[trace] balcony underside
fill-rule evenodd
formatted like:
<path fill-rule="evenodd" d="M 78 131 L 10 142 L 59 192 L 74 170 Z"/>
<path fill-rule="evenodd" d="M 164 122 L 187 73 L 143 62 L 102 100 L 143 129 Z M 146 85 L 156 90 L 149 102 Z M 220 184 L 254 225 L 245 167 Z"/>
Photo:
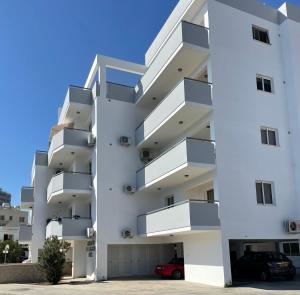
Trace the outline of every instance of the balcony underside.
<path fill-rule="evenodd" d="M 143 89 L 144 93 L 143 97 L 137 100 L 137 104 L 142 107 L 151 107 L 151 108 L 162 100 L 172 89 L 178 82 L 189 76 L 208 58 L 209 50 L 205 48 L 191 44 L 186 43 L 182 43 L 173 56 L 159 73 L 159 76 L 154 78 L 152 83 L 148 87 L 147 89 Z M 157 98 L 153 101 L 153 97 Z"/>
<path fill-rule="evenodd" d="M 87 190 L 69 189 L 62 189 L 62 190 L 55 192 L 50 195 L 48 199 L 48 203 L 54 204 L 58 204 L 60 202 L 65 203 L 69 203 L 77 199 L 80 199 L 80 201 L 89 201 L 91 197 L 91 190 Z"/>
<path fill-rule="evenodd" d="M 85 162 L 88 156 L 89 158 L 91 151 L 91 149 L 87 147 L 72 145 L 62 145 L 53 151 L 52 155 L 49 159 L 49 167 L 52 167 L 65 169 L 69 167 L 74 161 L 74 159 L 83 158 Z"/>
<path fill-rule="evenodd" d="M 211 164 L 193 163 L 186 163 L 182 165 L 163 175 L 158 177 L 150 182 L 139 188 L 141 190 L 148 192 L 156 191 L 159 189 L 165 189 L 177 186 L 196 178 L 206 174 L 214 170 L 216 166 Z"/>
<path fill-rule="evenodd" d="M 210 112 L 212 111 L 212 106 L 196 103 L 190 102 L 186 102 L 178 108 L 173 114 L 164 120 L 164 122 L 156 128 L 149 134 L 145 138 L 145 139 L 138 144 L 138 148 L 156 148 L 159 146 L 165 146 L 168 142 L 172 142 L 173 138 L 177 138 L 196 123 L 206 116 Z M 179 124 L 179 122 L 183 122 L 183 124 Z"/>

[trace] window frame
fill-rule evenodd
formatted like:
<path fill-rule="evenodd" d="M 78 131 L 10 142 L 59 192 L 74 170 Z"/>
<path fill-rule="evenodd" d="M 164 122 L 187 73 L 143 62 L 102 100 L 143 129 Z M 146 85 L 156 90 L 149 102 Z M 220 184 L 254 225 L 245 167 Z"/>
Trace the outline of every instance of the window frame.
<path fill-rule="evenodd" d="M 174 207 L 175 201 L 174 195 L 169 195 L 164 198 L 165 202 L 165 207 L 170 208 L 170 207 Z M 172 202 L 170 202 L 171 204 L 169 205 L 169 200 L 172 200 Z"/>
<path fill-rule="evenodd" d="M 300 243 L 296 241 L 286 241 L 281 243 L 282 246 L 282 250 L 283 254 L 284 254 L 289 257 L 300 257 L 300 247 Z M 298 252 L 299 254 L 297 255 L 291 255 L 292 253 L 291 248 L 291 244 L 297 244 L 298 246 L 299 252 Z M 284 250 L 284 245 L 287 244 L 289 248 L 289 254 L 287 254 Z"/>
<path fill-rule="evenodd" d="M 252 39 L 263 44 L 269 45 L 270 46 L 272 45 L 271 42 L 270 34 L 270 30 L 267 29 L 254 24 L 253 23 L 251 29 L 252 33 Z M 269 42 L 265 42 L 259 39 L 256 39 L 254 35 L 254 31 L 255 29 L 261 32 L 263 32 L 267 33 L 267 37 Z"/>
<path fill-rule="evenodd" d="M 257 73 L 256 76 L 256 87 L 257 91 L 268 94 L 274 94 L 275 92 L 274 87 L 275 89 L 274 85 L 274 81 L 272 77 L 260 74 Z M 271 88 L 271 92 L 265 90 L 265 87 L 264 80 L 269 80 L 270 82 Z M 259 78 L 263 79 L 262 80 L 262 85 L 263 89 L 258 89 L 257 80 Z"/>
<path fill-rule="evenodd" d="M 261 144 L 265 146 L 274 147 L 278 147 L 280 146 L 279 141 L 279 134 L 278 129 L 264 126 L 260 126 L 260 136 Z M 275 145 L 271 144 L 270 145 L 269 135 L 269 131 L 275 133 L 275 139 L 276 143 Z M 263 143 L 262 132 L 262 131 L 266 131 L 267 141 L 267 143 Z"/>
<path fill-rule="evenodd" d="M 260 180 L 256 180 L 255 183 L 256 200 L 256 204 L 260 206 L 276 206 L 275 190 L 274 186 L 274 182 L 272 181 Z M 271 185 L 272 203 L 266 203 L 264 194 L 264 184 L 269 184 Z M 257 184 L 261 183 L 262 185 L 262 195 L 263 203 L 258 203 L 258 198 L 256 186 Z"/>

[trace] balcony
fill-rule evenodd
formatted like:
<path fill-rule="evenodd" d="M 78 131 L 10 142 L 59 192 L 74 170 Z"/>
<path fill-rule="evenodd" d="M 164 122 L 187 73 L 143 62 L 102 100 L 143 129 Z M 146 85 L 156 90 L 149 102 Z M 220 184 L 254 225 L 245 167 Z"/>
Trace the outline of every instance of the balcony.
<path fill-rule="evenodd" d="M 214 143 L 210 141 L 188 138 L 187 138 L 162 154 L 137 172 L 137 186 L 139 190 L 145 190 L 167 188 L 178 185 L 195 178 L 212 171 L 215 167 L 215 158 Z"/>
<path fill-rule="evenodd" d="M 90 174 L 78 173 L 68 172 L 64 172 L 57 175 L 53 176 L 48 186 L 47 191 L 47 199 L 48 203 L 68 202 L 74 199 L 74 198 L 89 199 L 91 195 L 92 189 L 92 179 Z"/>
<path fill-rule="evenodd" d="M 220 222 L 218 214 L 218 203 L 208 203 L 207 201 L 189 200 L 184 202 L 180 203 L 141 215 L 137 217 L 138 227 L 138 235 L 143 236 L 150 237 L 166 235 L 171 235 L 186 233 L 191 233 L 212 230 L 216 230 L 220 228 Z"/>
<path fill-rule="evenodd" d="M 92 110 L 93 100 L 92 93 L 92 89 L 84 88 L 76 86 L 69 86 L 64 102 L 63 106 L 59 115 L 59 124 L 69 121 L 79 120 L 80 121 L 86 121 L 90 114 Z"/>
<path fill-rule="evenodd" d="M 195 24 L 182 21 L 177 26 L 165 43 L 164 43 L 156 56 L 153 60 L 144 76 L 140 79 L 139 88 L 137 94 L 137 104 L 140 106 L 151 106 L 156 102 L 157 103 L 164 98 L 178 82 L 190 75 L 207 59 L 209 52 L 209 46 L 208 29 L 204 27 Z M 156 98 L 154 103 L 152 97 Z"/>
<path fill-rule="evenodd" d="M 90 155 L 91 151 L 87 144 L 88 140 L 88 137 L 90 133 L 89 131 L 74 129 L 64 128 L 54 135 L 52 138 L 48 153 L 48 163 L 49 167 L 59 168 L 63 168 L 67 169 L 73 162 L 75 157 L 87 157 Z"/>
<path fill-rule="evenodd" d="M 64 218 L 59 218 L 51 220 L 49 222 L 46 227 L 46 238 L 53 236 L 56 236 L 61 239 L 68 240 L 82 240 L 86 239 L 87 233 L 87 228 L 90 228 L 92 224 L 91 219 L 87 218 L 80 218 L 76 219 L 72 218 L 68 218 L 62 217 Z"/>
<path fill-rule="evenodd" d="M 19 235 L 19 242 L 22 243 L 29 243 L 32 239 L 32 226 L 30 225 L 22 225 L 20 226 Z"/>
<path fill-rule="evenodd" d="M 162 146 L 176 138 L 198 121 L 212 111 L 211 88 L 211 84 L 204 82 L 185 78 L 185 79 L 176 86 L 171 92 L 152 112 L 136 130 L 136 144 L 141 148 L 152 148 L 157 147 L 157 143 Z M 184 122 L 180 126 L 178 122 Z"/>
<path fill-rule="evenodd" d="M 34 188 L 32 187 L 22 187 L 21 192 L 21 208 L 24 209 L 32 209 L 34 202 L 34 198 L 33 194 L 34 192 Z"/>

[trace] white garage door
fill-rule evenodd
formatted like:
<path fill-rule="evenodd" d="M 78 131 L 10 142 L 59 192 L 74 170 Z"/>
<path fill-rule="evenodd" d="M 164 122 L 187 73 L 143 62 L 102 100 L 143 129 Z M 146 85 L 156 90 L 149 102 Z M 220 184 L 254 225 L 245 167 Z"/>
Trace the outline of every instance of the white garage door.
<path fill-rule="evenodd" d="M 157 264 L 162 264 L 167 263 L 170 259 L 174 257 L 174 244 L 165 244 L 161 245 L 108 245 L 108 278 L 127 276 L 143 275 L 154 274 L 154 269 Z"/>

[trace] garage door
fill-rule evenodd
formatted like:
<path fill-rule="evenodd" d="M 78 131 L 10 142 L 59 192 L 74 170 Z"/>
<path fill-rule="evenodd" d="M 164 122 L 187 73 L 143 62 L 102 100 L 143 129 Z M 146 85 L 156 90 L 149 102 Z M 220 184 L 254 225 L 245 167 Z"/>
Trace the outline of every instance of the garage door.
<path fill-rule="evenodd" d="M 167 263 L 170 259 L 174 257 L 174 244 L 165 244 L 161 245 L 108 245 L 108 278 L 127 276 L 143 275 L 154 274 L 154 269 L 157 264 Z"/>

